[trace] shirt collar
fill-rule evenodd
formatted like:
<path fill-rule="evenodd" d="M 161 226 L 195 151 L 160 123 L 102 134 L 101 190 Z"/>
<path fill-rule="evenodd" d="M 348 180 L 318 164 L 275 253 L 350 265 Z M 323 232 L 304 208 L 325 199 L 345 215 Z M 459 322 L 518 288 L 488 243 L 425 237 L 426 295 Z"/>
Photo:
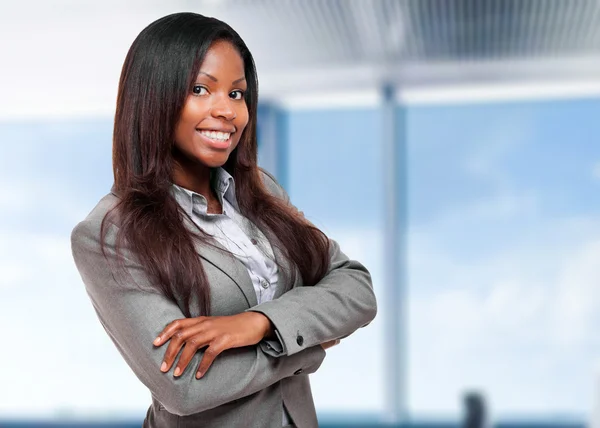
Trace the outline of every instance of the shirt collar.
<path fill-rule="evenodd" d="M 211 185 L 220 197 L 221 200 L 225 199 L 237 210 L 239 210 L 235 194 L 235 183 L 233 177 L 222 167 L 212 168 L 210 175 Z M 195 205 L 202 214 L 207 214 L 207 203 L 206 198 L 202 195 L 186 188 L 180 186 L 172 182 L 172 194 L 178 202 L 191 217 Z"/>

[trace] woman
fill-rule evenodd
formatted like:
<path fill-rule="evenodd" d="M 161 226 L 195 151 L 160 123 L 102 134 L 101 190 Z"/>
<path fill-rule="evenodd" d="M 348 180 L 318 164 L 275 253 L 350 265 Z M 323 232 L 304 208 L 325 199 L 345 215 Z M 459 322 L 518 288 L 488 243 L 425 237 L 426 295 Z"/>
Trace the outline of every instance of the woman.
<path fill-rule="evenodd" d="M 177 13 L 159 19 L 140 32 L 126 56 L 119 84 L 113 139 L 113 188 L 73 230 L 71 237 L 74 260 L 102 325 L 134 373 L 151 390 L 152 402 L 143 425 L 149 427 L 318 427 L 308 376 L 320 368 L 326 349 L 374 319 L 377 308 L 369 272 L 362 264 L 349 258 L 293 206 L 284 190 L 271 175 L 257 166 L 256 122 L 258 87 L 253 58 L 239 35 L 224 22 L 192 13 Z"/>

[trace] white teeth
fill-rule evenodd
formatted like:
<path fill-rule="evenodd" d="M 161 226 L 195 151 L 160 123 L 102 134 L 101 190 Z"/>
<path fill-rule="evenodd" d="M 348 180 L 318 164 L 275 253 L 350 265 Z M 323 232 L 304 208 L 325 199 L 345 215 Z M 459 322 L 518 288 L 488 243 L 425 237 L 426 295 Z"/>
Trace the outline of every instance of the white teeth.
<path fill-rule="evenodd" d="M 203 130 L 201 130 L 200 133 L 205 136 L 212 139 L 221 141 L 225 141 L 228 140 L 231 134 L 217 131 Z"/>

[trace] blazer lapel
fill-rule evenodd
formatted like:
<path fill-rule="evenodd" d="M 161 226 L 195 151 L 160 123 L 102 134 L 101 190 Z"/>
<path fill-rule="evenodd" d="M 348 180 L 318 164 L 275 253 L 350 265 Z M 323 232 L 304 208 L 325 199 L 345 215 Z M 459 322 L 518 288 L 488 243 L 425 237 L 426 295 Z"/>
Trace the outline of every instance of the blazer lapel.
<path fill-rule="evenodd" d="M 200 243 L 196 243 L 195 248 L 198 253 L 201 257 L 221 270 L 233 280 L 245 296 L 250 308 L 258 304 L 255 290 L 251 279 L 246 268 L 243 263 L 233 256 L 218 242 L 213 241 L 219 249 Z M 287 287 L 291 280 L 291 269 L 292 265 L 275 243 L 279 241 L 270 230 L 262 231 L 271 245 L 274 257 L 277 263 L 281 267 L 278 271 L 278 286 L 273 297 L 274 300 L 290 289 L 298 286 L 300 279 L 300 274 L 297 270 L 295 281 L 288 289 Z M 198 228 L 191 220 L 185 217 L 186 228 L 197 233 Z"/>
<path fill-rule="evenodd" d="M 236 257 L 232 255 L 216 240 L 211 240 L 215 247 L 198 242 L 195 243 L 195 248 L 199 256 L 225 273 L 240 289 L 246 298 L 249 308 L 258 304 L 255 290 L 248 272 L 245 266 Z M 198 228 L 196 224 L 186 216 L 184 222 L 187 228 L 193 232 L 197 232 Z"/>

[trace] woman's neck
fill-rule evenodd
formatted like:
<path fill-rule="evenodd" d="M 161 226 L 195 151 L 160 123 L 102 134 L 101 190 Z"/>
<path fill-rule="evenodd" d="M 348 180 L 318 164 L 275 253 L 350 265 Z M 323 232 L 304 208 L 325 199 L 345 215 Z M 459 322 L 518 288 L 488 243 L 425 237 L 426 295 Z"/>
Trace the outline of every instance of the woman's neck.
<path fill-rule="evenodd" d="M 213 201 L 217 198 L 211 187 L 211 168 L 196 165 L 193 167 L 183 167 L 177 162 L 175 162 L 173 173 L 173 183 L 179 186 L 195 192 L 204 196 L 207 201 Z"/>

